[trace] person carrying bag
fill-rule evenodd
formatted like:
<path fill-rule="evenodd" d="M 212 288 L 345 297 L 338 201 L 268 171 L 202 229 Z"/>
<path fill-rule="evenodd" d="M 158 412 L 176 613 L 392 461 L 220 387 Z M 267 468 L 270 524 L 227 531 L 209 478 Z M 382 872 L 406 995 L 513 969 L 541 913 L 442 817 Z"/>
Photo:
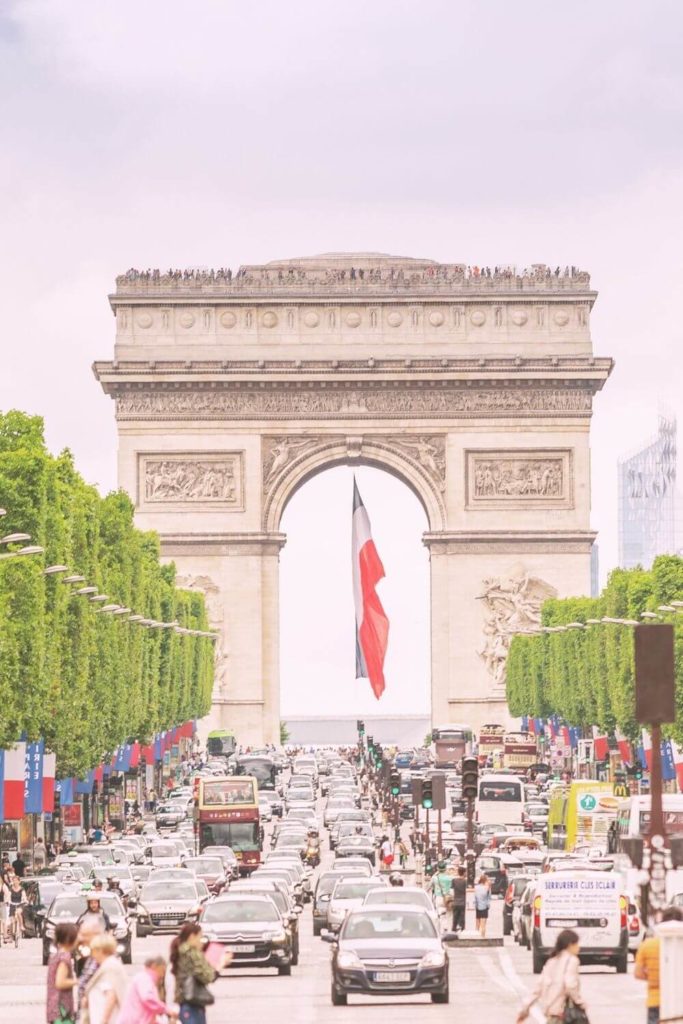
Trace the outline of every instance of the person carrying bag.
<path fill-rule="evenodd" d="M 537 1003 L 546 1015 L 548 1024 L 589 1024 L 585 1004 L 581 995 L 579 973 L 579 955 L 580 946 L 578 934 L 569 928 L 559 932 L 554 950 L 543 969 L 537 987 L 523 1006 L 518 1017 L 518 1024 L 526 1020 L 533 1005 Z"/>
<path fill-rule="evenodd" d="M 183 926 L 171 945 L 171 969 L 176 981 L 175 999 L 179 1006 L 179 1021 L 183 1024 L 206 1024 L 206 1007 L 212 1005 L 215 1000 L 208 986 L 218 976 L 218 972 L 208 961 L 202 950 L 202 929 L 197 923 L 188 922 Z M 227 952 L 222 966 L 227 966 L 232 958 Z"/>

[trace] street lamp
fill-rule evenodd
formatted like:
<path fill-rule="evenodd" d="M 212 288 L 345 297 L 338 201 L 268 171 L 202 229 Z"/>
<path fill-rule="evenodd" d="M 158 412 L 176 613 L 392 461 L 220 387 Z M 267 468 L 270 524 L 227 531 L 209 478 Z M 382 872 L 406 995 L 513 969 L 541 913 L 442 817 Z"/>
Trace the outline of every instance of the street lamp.
<path fill-rule="evenodd" d="M 0 540 L 0 544 L 6 544 L 22 542 L 31 540 L 31 535 L 23 532 L 17 532 L 4 535 Z"/>
<path fill-rule="evenodd" d="M 86 583 L 85 577 L 81 575 L 72 575 L 64 578 L 61 582 L 65 584 L 82 583 Z"/>
<path fill-rule="evenodd" d="M 44 575 L 51 575 L 58 574 L 69 571 L 67 566 L 58 564 L 50 566 L 43 570 Z"/>
<path fill-rule="evenodd" d="M 5 509 L 4 508 L 0 508 L 0 517 L 5 516 L 7 513 Z"/>
<path fill-rule="evenodd" d="M 84 595 L 97 594 L 97 587 L 93 586 L 85 586 L 87 587 L 82 587 L 74 591 L 74 594 L 79 595 Z"/>
<path fill-rule="evenodd" d="M 96 594 L 92 598 L 91 596 L 90 601 L 94 603 L 100 603 L 108 600 L 108 595 L 104 594 Z"/>
<path fill-rule="evenodd" d="M 677 608 L 672 605 L 668 605 L 664 604 L 659 606 L 657 610 L 661 612 L 670 613 L 675 613 Z"/>
<path fill-rule="evenodd" d="M 0 555 L 0 560 L 11 559 L 11 558 L 27 556 L 44 553 L 44 548 L 40 546 L 35 545 L 24 547 L 16 551 Z"/>
<path fill-rule="evenodd" d="M 661 620 L 661 616 L 654 612 L 648 611 L 642 611 L 641 614 L 641 618 L 649 620 Z"/>

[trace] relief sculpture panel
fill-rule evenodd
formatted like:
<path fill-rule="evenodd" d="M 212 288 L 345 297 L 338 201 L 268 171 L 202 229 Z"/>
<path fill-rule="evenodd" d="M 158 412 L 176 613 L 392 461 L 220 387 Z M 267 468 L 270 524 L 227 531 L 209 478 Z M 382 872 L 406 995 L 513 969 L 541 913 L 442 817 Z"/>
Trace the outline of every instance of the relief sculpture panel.
<path fill-rule="evenodd" d="M 541 607 L 544 601 L 557 595 L 555 588 L 520 568 L 510 577 L 493 577 L 483 580 L 483 591 L 478 597 L 484 604 L 484 644 L 479 653 L 494 687 L 502 693 L 505 685 L 505 667 L 512 636 L 518 633 L 537 629 L 541 622 Z"/>
<path fill-rule="evenodd" d="M 243 506 L 243 483 L 242 453 L 236 452 L 216 453 L 151 453 L 139 454 L 138 489 L 138 507 L 150 506 L 176 509 L 189 508 L 196 512 L 204 509 L 220 509 L 241 510 Z"/>
<path fill-rule="evenodd" d="M 467 451 L 466 456 L 466 491 L 468 508 L 497 507 L 514 507 L 571 508 L 573 504 L 572 452 L 566 448 L 540 451 L 515 450 L 505 451 Z"/>

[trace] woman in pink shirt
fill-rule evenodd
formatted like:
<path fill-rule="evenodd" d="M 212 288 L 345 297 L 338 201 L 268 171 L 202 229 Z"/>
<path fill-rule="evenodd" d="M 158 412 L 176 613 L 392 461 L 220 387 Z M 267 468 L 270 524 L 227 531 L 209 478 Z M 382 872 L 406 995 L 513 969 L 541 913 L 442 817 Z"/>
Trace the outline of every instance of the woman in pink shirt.
<path fill-rule="evenodd" d="M 165 978 L 167 965 L 163 957 L 154 957 L 146 960 L 144 970 L 134 977 L 115 1024 L 155 1024 L 158 1016 L 165 1015 L 173 1019 L 177 1018 L 177 1011 L 162 1001 L 159 994 L 159 987 Z"/>

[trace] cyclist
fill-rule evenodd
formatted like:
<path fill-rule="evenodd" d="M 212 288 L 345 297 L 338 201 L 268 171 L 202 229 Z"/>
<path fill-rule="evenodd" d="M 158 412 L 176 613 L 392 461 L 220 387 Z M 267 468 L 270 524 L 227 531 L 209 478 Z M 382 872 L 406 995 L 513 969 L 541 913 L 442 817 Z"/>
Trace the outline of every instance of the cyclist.
<path fill-rule="evenodd" d="M 18 945 L 20 937 L 23 933 L 23 913 L 22 908 L 27 902 L 27 898 L 19 877 L 15 874 L 12 878 L 9 889 L 9 923 L 8 932 L 12 930 L 15 945 Z"/>

